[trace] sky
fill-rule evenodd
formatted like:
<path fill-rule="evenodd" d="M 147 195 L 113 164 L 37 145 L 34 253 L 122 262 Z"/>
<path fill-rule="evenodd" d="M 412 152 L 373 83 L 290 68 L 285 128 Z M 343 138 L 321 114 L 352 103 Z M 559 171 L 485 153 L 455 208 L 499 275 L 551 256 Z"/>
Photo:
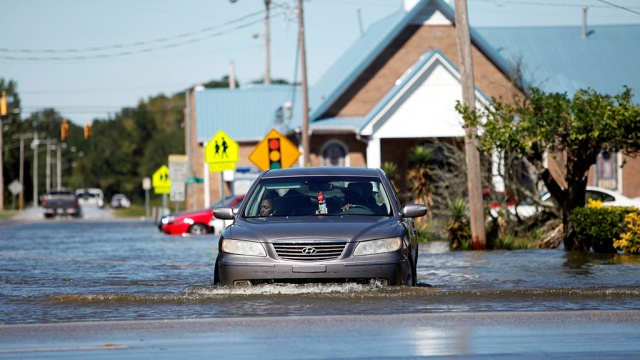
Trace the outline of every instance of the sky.
<path fill-rule="evenodd" d="M 264 0 L 0 0 L 0 12 L 2 16 L 0 36 L 0 79 L 17 82 L 23 117 L 46 108 L 54 108 L 65 118 L 78 124 L 90 123 L 95 119 L 111 119 L 124 107 L 132 107 L 155 96 L 183 93 L 190 87 L 229 75 L 232 62 L 236 79 L 241 87 L 263 78 L 266 66 Z M 467 0 L 469 22 L 472 27 L 549 26 L 582 26 L 583 6 L 587 6 L 587 25 L 640 24 L 640 0 Z M 303 4 L 308 83 L 311 87 L 322 75 L 358 38 L 363 30 L 382 18 L 402 8 L 403 0 L 305 0 Z M 284 79 L 290 82 L 300 81 L 300 67 L 296 66 L 298 29 L 297 14 L 297 0 L 272 0 L 270 10 L 270 71 L 272 79 Z"/>

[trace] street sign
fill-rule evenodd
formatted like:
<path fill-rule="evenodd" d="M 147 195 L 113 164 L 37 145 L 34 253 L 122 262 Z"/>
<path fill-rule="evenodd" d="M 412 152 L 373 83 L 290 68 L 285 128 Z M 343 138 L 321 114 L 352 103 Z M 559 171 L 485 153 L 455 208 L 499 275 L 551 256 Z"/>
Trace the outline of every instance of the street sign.
<path fill-rule="evenodd" d="M 249 157 L 249 160 L 253 162 L 260 170 L 288 168 L 295 164 L 300 155 L 297 146 L 284 136 L 274 129 L 272 129 L 262 141 L 258 143 Z"/>
<path fill-rule="evenodd" d="M 184 182 L 187 184 L 191 184 L 204 183 L 204 179 L 202 178 L 194 177 L 190 177 Z"/>
<path fill-rule="evenodd" d="M 144 177 L 142 180 L 142 185 L 144 190 L 150 190 L 152 186 L 151 183 L 151 178 L 147 177 Z"/>
<path fill-rule="evenodd" d="M 169 169 L 170 191 L 170 201 L 185 201 L 185 182 L 188 176 L 188 157 L 185 155 L 169 155 Z"/>
<path fill-rule="evenodd" d="M 171 182 L 169 178 L 169 170 L 166 165 L 162 165 L 152 176 L 152 185 L 156 194 L 169 194 L 170 192 Z"/>
<path fill-rule="evenodd" d="M 21 184 L 18 180 L 13 180 L 8 186 L 8 188 L 10 191 L 14 196 L 19 194 L 21 193 L 23 188 Z"/>
<path fill-rule="evenodd" d="M 221 130 L 207 143 L 205 150 L 205 162 L 209 164 L 209 172 L 218 172 L 226 170 L 234 170 L 239 157 L 239 147 L 237 143 Z"/>

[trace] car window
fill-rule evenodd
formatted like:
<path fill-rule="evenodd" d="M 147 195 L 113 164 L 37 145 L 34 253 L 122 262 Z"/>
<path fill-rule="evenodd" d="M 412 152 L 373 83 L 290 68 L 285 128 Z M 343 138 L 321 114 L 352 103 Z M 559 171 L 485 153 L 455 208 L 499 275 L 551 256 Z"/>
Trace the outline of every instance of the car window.
<path fill-rule="evenodd" d="M 388 194 L 378 178 L 370 177 L 343 177 L 316 176 L 312 177 L 298 177 L 261 179 L 251 194 L 243 213 L 244 217 L 287 216 L 347 215 L 390 216 L 392 209 Z M 261 206 L 264 210 L 261 215 Z"/>
<path fill-rule="evenodd" d="M 616 201 L 614 197 L 608 194 L 601 192 L 593 190 L 587 190 L 586 195 L 587 202 L 590 198 L 592 200 L 604 202 L 611 202 Z"/>

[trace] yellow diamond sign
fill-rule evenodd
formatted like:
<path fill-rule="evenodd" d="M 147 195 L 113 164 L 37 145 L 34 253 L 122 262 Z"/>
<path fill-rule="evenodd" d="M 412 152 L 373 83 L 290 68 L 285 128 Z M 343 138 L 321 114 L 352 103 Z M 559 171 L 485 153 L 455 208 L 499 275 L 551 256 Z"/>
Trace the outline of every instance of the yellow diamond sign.
<path fill-rule="evenodd" d="M 272 129 L 262 141 L 258 143 L 249 157 L 250 162 L 251 161 L 262 171 L 270 169 L 275 169 L 288 168 L 295 164 L 300 155 L 297 146 L 287 138 L 274 129 Z"/>
<path fill-rule="evenodd" d="M 235 170 L 239 155 L 239 147 L 237 143 L 221 130 L 207 143 L 204 153 L 205 157 L 205 162 L 209 164 L 209 170 L 212 172 L 218 172 L 226 170 Z"/>
<path fill-rule="evenodd" d="M 166 165 L 162 165 L 152 176 L 152 185 L 156 194 L 170 194 L 171 181 L 169 179 L 169 170 Z"/>

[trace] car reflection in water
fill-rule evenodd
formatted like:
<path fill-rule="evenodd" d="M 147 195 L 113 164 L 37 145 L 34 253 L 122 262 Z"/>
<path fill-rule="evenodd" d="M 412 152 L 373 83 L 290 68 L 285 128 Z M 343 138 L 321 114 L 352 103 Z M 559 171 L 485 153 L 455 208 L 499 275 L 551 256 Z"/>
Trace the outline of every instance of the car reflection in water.
<path fill-rule="evenodd" d="M 401 207 L 398 197 L 384 173 L 379 169 L 336 167 L 311 167 L 264 171 L 249 189 L 248 197 L 236 211 L 231 207 L 216 207 L 213 212 L 218 219 L 234 220 L 232 224 L 223 230 L 219 240 L 219 252 L 215 266 L 214 283 L 229 285 L 282 282 L 292 283 L 307 282 L 350 282 L 398 285 L 416 285 L 416 267 L 418 255 L 418 246 L 413 218 L 424 216 L 427 212 L 426 205 L 412 204 Z"/>
<path fill-rule="evenodd" d="M 158 226 L 163 233 L 170 235 L 201 235 L 213 233 L 213 229 L 210 225 L 213 217 L 213 208 L 217 206 L 237 206 L 243 199 L 245 195 L 232 195 L 220 200 L 209 207 L 202 209 L 182 212 L 174 214 L 170 214 L 161 218 Z"/>

